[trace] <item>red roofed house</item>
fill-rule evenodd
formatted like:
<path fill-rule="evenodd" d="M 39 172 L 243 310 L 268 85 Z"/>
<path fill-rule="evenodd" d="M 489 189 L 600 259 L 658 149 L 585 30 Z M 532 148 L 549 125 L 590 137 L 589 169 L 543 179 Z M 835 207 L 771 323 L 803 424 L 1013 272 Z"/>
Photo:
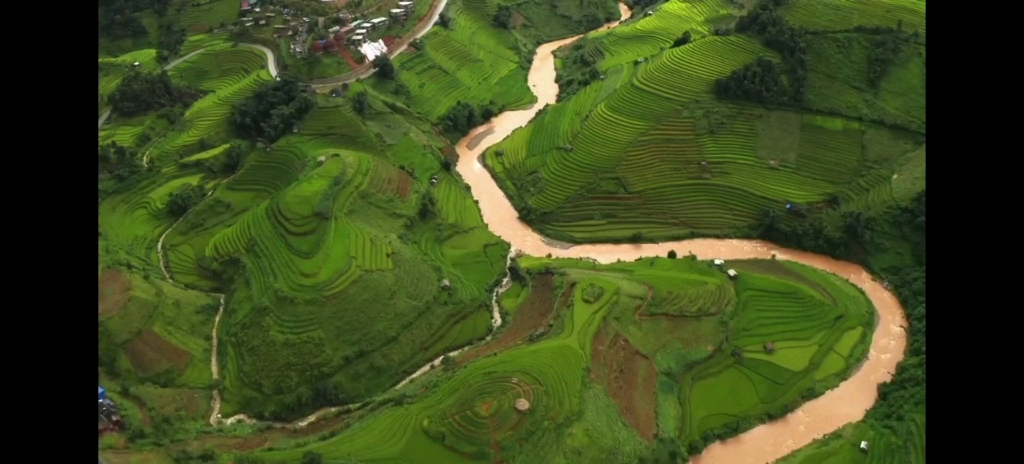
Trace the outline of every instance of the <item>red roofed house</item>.
<path fill-rule="evenodd" d="M 318 53 L 322 51 L 323 49 L 324 44 L 319 41 L 315 40 L 314 40 L 311 45 L 311 50 Z"/>
<path fill-rule="evenodd" d="M 251 6 L 249 0 L 242 0 L 241 3 L 241 10 L 245 11 L 250 10 Z"/>
<path fill-rule="evenodd" d="M 329 51 L 332 50 L 336 50 L 338 46 L 337 42 L 332 38 L 333 39 L 328 39 L 326 40 L 324 45 L 324 49 Z"/>

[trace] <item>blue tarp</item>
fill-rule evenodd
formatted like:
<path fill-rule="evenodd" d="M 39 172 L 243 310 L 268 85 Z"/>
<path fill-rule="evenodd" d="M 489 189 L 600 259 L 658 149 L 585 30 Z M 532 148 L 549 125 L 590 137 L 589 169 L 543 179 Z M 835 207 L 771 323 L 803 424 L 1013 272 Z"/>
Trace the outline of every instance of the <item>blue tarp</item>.
<path fill-rule="evenodd" d="M 107 398 L 106 397 L 105 389 L 99 386 L 98 395 L 99 400 L 103 400 Z"/>

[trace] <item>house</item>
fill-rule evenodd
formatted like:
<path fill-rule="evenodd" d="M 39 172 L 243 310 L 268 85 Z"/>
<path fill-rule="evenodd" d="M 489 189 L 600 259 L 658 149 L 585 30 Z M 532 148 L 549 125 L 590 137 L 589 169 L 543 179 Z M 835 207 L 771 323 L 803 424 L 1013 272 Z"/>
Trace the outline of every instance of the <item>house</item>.
<path fill-rule="evenodd" d="M 719 267 L 723 265 L 724 264 L 724 260 L 720 259 L 714 259 L 714 262 L 713 260 L 714 265 Z"/>
<path fill-rule="evenodd" d="M 362 45 L 365 41 L 365 36 L 360 34 L 355 34 L 357 35 L 352 36 L 350 40 L 350 42 L 356 45 L 357 46 Z"/>
<path fill-rule="evenodd" d="M 327 31 L 331 34 L 335 34 L 339 32 L 340 32 L 341 28 L 340 26 L 335 26 L 333 27 L 332 27 Z"/>
<path fill-rule="evenodd" d="M 431 177 L 429 182 L 431 186 L 432 185 L 436 185 L 438 181 L 438 177 L 436 175 Z"/>
<path fill-rule="evenodd" d="M 737 273 L 734 269 L 730 269 L 727 271 L 727 275 L 728 275 L 730 279 L 736 279 L 738 274 Z"/>
<path fill-rule="evenodd" d="M 859 448 L 864 451 L 868 451 L 868 442 L 866 441 L 861 441 Z"/>
<path fill-rule="evenodd" d="M 395 18 L 404 19 L 405 19 L 406 15 L 406 11 L 401 9 L 391 9 L 390 12 L 390 16 Z"/>
<path fill-rule="evenodd" d="M 107 396 L 104 388 L 98 386 L 98 429 L 101 433 L 107 430 L 115 430 L 121 427 L 122 422 L 120 414 L 116 406 Z"/>
<path fill-rule="evenodd" d="M 243 11 L 249 11 L 251 8 L 251 2 L 248 0 L 242 0 L 241 3 L 240 9 Z"/>
<path fill-rule="evenodd" d="M 346 26 L 341 28 L 340 28 L 339 32 L 346 35 L 347 36 L 351 34 L 356 30 L 353 26 Z"/>
<path fill-rule="evenodd" d="M 398 3 L 398 7 L 404 10 L 408 13 L 412 12 L 414 8 L 414 3 L 411 1 L 401 1 Z"/>
<path fill-rule="evenodd" d="M 387 26 L 389 22 L 388 18 L 383 17 L 380 17 L 373 19 L 370 21 L 373 25 L 375 29 L 382 27 L 386 27 Z"/>
<path fill-rule="evenodd" d="M 769 341 L 765 343 L 764 348 L 767 353 L 770 354 L 774 353 L 774 347 L 773 342 Z"/>
<path fill-rule="evenodd" d="M 353 32 L 357 35 L 362 35 L 364 36 L 368 34 L 369 30 L 370 29 L 362 28 L 361 29 L 357 29 Z"/>
<path fill-rule="evenodd" d="M 442 280 L 441 285 L 442 289 L 449 291 L 451 291 L 451 286 L 449 280 L 446 278 Z"/>

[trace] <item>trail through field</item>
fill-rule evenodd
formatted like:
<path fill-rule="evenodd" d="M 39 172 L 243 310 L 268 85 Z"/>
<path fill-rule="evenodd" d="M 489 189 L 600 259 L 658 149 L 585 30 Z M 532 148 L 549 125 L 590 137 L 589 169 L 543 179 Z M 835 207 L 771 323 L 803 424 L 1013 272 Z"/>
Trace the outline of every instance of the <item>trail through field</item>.
<path fill-rule="evenodd" d="M 896 366 L 903 358 L 906 345 L 905 316 L 899 301 L 859 265 L 805 252 L 783 248 L 767 242 L 754 240 L 700 239 L 650 244 L 592 244 L 572 246 L 556 246 L 518 219 L 518 214 L 479 159 L 486 149 L 509 136 L 516 129 L 524 126 L 545 106 L 556 102 L 559 89 L 556 80 L 553 51 L 576 40 L 579 36 L 543 44 L 538 48 L 528 78 L 529 85 L 539 101 L 530 109 L 503 113 L 467 134 L 455 147 L 459 155 L 457 171 L 469 185 L 489 229 L 525 254 L 566 258 L 591 258 L 603 263 L 634 260 L 642 257 L 665 256 L 671 250 L 696 256 L 701 259 L 771 259 L 790 260 L 833 273 L 848 280 L 866 293 L 877 311 L 877 326 L 872 339 L 868 358 L 850 378 L 822 396 L 803 405 L 792 413 L 776 421 L 759 426 L 734 438 L 713 444 L 691 460 L 691 464 L 712 463 L 768 463 L 776 460 L 847 424 L 861 419 L 877 399 L 878 385 L 891 379 Z M 620 4 L 624 20 L 630 15 L 627 6 Z M 615 27 L 618 21 L 602 28 Z M 480 134 L 490 132 L 481 139 Z"/>

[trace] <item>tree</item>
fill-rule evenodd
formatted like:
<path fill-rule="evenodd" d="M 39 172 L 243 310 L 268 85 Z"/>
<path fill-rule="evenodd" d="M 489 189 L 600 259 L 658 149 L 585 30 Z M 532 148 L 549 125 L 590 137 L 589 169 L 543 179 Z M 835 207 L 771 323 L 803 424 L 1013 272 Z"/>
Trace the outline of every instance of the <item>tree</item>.
<path fill-rule="evenodd" d="M 671 259 L 675 259 L 677 258 L 677 254 L 675 250 L 670 250 L 667 255 L 668 258 Z"/>
<path fill-rule="evenodd" d="M 682 36 L 676 39 L 670 48 L 674 48 L 685 45 L 691 42 L 692 38 L 691 32 L 688 29 Z"/>
<path fill-rule="evenodd" d="M 323 464 L 323 457 L 318 453 L 312 451 L 308 451 L 302 455 L 301 464 Z"/>
<path fill-rule="evenodd" d="M 395 68 L 389 56 L 385 52 L 374 59 L 372 63 L 374 68 L 376 69 L 379 76 L 385 79 L 393 79 L 396 73 Z"/>
<path fill-rule="evenodd" d="M 438 21 L 440 25 L 446 29 L 450 29 L 451 23 L 451 19 L 447 13 L 442 11 L 439 15 Z"/>
<path fill-rule="evenodd" d="M 497 11 L 493 18 L 493 23 L 497 26 L 504 29 L 511 29 L 512 23 L 512 10 L 508 5 L 502 4 L 498 6 Z"/>
<path fill-rule="evenodd" d="M 179 218 L 201 202 L 205 195 L 203 188 L 198 185 L 188 185 L 188 186 L 171 193 L 165 207 L 172 217 Z"/>
<path fill-rule="evenodd" d="M 354 94 L 352 98 L 352 105 L 354 110 L 361 115 L 365 115 L 367 111 L 368 107 L 368 98 L 365 91 Z"/>
<path fill-rule="evenodd" d="M 263 85 L 250 97 L 240 103 L 235 107 L 231 117 L 231 123 L 242 137 L 265 140 L 272 144 L 286 133 L 315 106 L 315 101 L 303 92 L 298 82 L 292 76 L 285 76 L 280 80 Z"/>

